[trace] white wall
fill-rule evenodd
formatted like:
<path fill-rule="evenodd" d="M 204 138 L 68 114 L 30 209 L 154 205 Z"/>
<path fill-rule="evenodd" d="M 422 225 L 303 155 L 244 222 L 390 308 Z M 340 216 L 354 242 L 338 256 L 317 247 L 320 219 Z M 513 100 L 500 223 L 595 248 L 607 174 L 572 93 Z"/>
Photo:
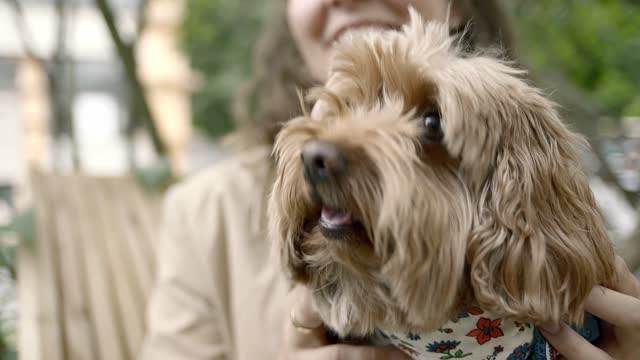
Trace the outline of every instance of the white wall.
<path fill-rule="evenodd" d="M 81 166 L 83 173 L 94 175 L 118 175 L 126 173 L 128 167 L 126 143 L 121 133 L 121 126 L 119 118 L 119 106 L 115 98 L 108 93 L 86 92 L 77 95 L 73 106 L 74 124 L 74 130 L 78 143 Z"/>
<path fill-rule="evenodd" d="M 114 55 L 114 49 L 107 29 L 98 11 L 92 6 L 86 4 L 77 6 L 75 10 L 70 14 L 68 32 L 66 41 L 69 47 L 69 52 L 74 58 L 84 61 L 110 61 Z M 57 20 L 53 6 L 49 3 L 25 3 L 23 7 L 28 28 L 31 35 L 31 45 L 39 56 L 46 57 L 50 56 L 56 45 L 56 34 Z M 16 25 L 12 9 L 7 1 L 1 1 L 0 6 L 0 52 L 0 57 L 18 58 L 24 55 L 22 45 Z M 125 9 L 117 12 L 117 23 L 123 37 L 130 37 L 136 27 L 135 14 L 132 10 Z"/>
<path fill-rule="evenodd" d="M 0 183 L 4 182 L 15 183 L 22 183 L 26 174 L 25 161 L 23 147 L 23 129 L 20 120 L 20 115 L 15 92 L 8 90 L 0 90 Z"/>

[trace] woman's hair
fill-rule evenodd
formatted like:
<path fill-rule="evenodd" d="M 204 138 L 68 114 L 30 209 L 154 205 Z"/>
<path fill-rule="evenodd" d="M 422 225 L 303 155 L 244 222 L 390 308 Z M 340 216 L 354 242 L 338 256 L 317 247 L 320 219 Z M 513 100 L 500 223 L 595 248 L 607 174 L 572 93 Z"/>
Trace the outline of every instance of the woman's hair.
<path fill-rule="evenodd" d="M 285 0 L 275 0 L 273 4 L 273 14 L 267 22 L 263 31 L 259 37 L 254 50 L 253 71 L 253 78 L 236 94 L 233 105 L 234 118 L 238 130 L 232 136 L 233 142 L 247 146 L 259 144 L 271 145 L 283 122 L 300 114 L 301 110 L 297 90 L 306 89 L 315 84 L 296 46 L 288 27 Z M 459 2 L 466 20 L 467 30 L 465 38 L 472 49 L 497 48 L 503 49 L 505 56 L 514 58 L 513 40 L 509 18 L 499 0 L 454 0 Z"/>

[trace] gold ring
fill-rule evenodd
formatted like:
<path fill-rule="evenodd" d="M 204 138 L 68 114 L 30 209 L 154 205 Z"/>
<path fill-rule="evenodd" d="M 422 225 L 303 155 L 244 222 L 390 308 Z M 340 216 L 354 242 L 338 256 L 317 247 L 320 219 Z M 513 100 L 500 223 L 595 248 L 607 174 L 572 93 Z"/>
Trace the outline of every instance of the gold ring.
<path fill-rule="evenodd" d="M 294 329 L 304 334 L 308 334 L 319 328 L 322 325 L 319 325 L 315 327 L 308 327 L 303 325 L 298 322 L 296 318 L 294 309 L 292 309 L 290 313 L 290 318 L 292 325 Z"/>

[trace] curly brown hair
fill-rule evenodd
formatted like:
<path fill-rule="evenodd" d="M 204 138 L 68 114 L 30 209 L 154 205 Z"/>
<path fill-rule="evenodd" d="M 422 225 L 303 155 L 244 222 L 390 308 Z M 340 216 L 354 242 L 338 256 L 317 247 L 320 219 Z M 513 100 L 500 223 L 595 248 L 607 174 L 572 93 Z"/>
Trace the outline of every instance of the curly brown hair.
<path fill-rule="evenodd" d="M 253 77 L 235 96 L 233 104 L 233 114 L 238 130 L 231 136 L 233 142 L 245 145 L 272 145 L 283 122 L 300 114 L 301 110 L 297 94 L 298 89 L 306 89 L 317 83 L 309 73 L 289 31 L 286 14 L 286 1 L 278 0 L 273 2 L 272 13 L 256 43 L 253 62 Z M 501 48 L 506 57 L 514 58 L 513 38 L 509 18 L 499 0 L 454 0 L 461 2 L 460 6 L 465 16 L 465 41 L 472 49 Z"/>

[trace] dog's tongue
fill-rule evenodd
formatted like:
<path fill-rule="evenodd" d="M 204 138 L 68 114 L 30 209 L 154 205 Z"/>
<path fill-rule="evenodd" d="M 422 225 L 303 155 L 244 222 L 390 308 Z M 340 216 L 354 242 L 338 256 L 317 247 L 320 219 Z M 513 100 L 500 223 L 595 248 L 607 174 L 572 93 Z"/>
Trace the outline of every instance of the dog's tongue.
<path fill-rule="evenodd" d="M 335 226 L 339 226 L 350 225 L 352 221 L 352 216 L 350 211 L 343 210 L 339 209 L 333 209 L 323 206 L 321 213 L 321 221 L 327 224 Z"/>

